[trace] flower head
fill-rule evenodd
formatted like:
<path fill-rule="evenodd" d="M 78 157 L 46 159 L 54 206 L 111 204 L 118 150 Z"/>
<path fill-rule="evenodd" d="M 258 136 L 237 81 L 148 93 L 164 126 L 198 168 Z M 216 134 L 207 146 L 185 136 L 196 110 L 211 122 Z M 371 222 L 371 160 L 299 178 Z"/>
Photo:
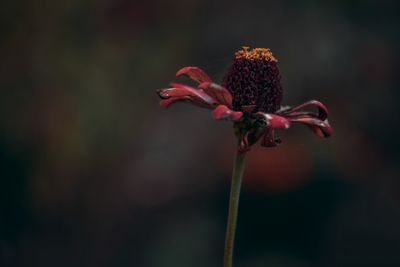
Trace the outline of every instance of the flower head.
<path fill-rule="evenodd" d="M 214 83 L 204 71 L 197 67 L 184 67 L 177 72 L 176 76 L 186 75 L 198 83 L 197 88 L 172 82 L 170 88 L 156 91 L 161 99 L 160 105 L 166 108 L 177 102 L 187 102 L 205 108 L 213 110 L 213 117 L 217 120 L 229 120 L 234 122 L 235 133 L 239 139 L 239 152 L 244 153 L 261 138 L 263 146 L 268 147 L 277 146 L 281 141 L 274 136 L 275 129 L 288 129 L 292 122 L 299 123 L 306 125 L 319 137 L 329 137 L 332 133 L 332 129 L 328 121 L 328 110 L 321 102 L 314 100 L 309 101 L 295 107 L 281 106 L 283 91 L 281 83 L 281 78 L 277 65 L 277 61 L 269 49 L 261 48 L 250 49 L 249 47 L 244 47 L 235 53 L 234 61 L 223 78 L 222 85 Z"/>
<path fill-rule="evenodd" d="M 277 61 L 269 49 L 259 48 L 250 50 L 247 46 L 235 53 L 235 58 L 233 63 L 224 77 L 222 84 L 224 87 L 228 89 L 233 96 L 233 109 L 241 110 L 243 106 L 248 106 L 255 105 L 253 112 L 254 111 L 258 111 L 272 113 L 276 111 L 280 108 L 282 100 L 282 92 L 281 79 L 277 65 Z"/>

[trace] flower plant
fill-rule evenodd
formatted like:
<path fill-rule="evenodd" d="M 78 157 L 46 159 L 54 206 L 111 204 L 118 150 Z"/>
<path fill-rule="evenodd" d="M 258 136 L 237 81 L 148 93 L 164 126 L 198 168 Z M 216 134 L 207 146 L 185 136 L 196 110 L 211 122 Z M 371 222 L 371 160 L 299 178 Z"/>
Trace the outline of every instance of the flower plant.
<path fill-rule="evenodd" d="M 177 102 L 186 102 L 204 108 L 213 110 L 212 114 L 214 119 L 232 121 L 235 134 L 238 141 L 237 153 L 233 171 L 230 196 L 224 255 L 224 267 L 232 267 L 234 241 L 241 184 L 244 168 L 245 155 L 256 142 L 260 140 L 263 147 L 274 147 L 281 143 L 281 140 L 275 137 L 275 129 L 289 129 L 292 123 L 298 123 L 308 126 L 318 137 L 325 138 L 331 136 L 332 128 L 328 121 L 328 111 L 324 104 L 316 100 L 312 100 L 296 106 L 282 106 L 283 90 L 281 83 L 281 77 L 277 64 L 277 60 L 269 49 L 242 47 L 235 55 L 233 62 L 224 76 L 221 84 L 214 83 L 210 77 L 200 68 L 191 66 L 182 68 L 177 72 L 176 76 L 185 75 L 198 83 L 196 88 L 178 83 L 172 83 L 170 88 L 158 90 L 157 94 L 161 98 L 160 105 L 166 108 Z"/>

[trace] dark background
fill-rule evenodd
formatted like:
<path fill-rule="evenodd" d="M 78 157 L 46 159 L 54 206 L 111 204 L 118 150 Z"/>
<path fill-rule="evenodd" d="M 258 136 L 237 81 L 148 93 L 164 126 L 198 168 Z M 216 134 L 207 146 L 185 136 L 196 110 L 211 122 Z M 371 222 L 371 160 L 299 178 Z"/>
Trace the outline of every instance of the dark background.
<path fill-rule="evenodd" d="M 221 266 L 229 190 L 229 182 L 235 146 L 231 123 L 214 121 L 209 111 L 183 104 L 174 106 L 166 111 L 159 107 L 155 89 L 168 87 L 177 69 L 187 65 L 200 66 L 219 82 L 240 46 L 269 47 L 278 59 L 285 91 L 284 105 L 293 105 L 317 98 L 329 107 L 334 136 L 326 140 L 316 138 L 306 127 L 296 126 L 279 136 L 285 141 L 280 147 L 272 149 L 255 148 L 249 153 L 240 207 L 235 262 L 237 267 L 336 266 L 400 266 L 400 222 L 399 141 L 399 97 L 400 17 L 398 1 L 200 1 L 192 0 L 154 1 L 100 0 L 27 1 L 1 1 L 0 9 L 0 266 L 137 266 L 141 267 L 182 266 Z"/>

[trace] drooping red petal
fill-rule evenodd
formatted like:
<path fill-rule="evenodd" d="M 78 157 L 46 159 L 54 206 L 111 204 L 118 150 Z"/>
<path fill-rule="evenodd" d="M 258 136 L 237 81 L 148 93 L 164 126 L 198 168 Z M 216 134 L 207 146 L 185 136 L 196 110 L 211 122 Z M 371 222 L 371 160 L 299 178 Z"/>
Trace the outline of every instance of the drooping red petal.
<path fill-rule="evenodd" d="M 239 151 L 240 153 L 244 153 L 250 150 L 251 146 L 255 144 L 261 138 L 263 138 L 261 144 L 263 146 L 268 147 L 272 147 L 277 146 L 280 142 L 280 140 L 274 138 L 274 129 L 266 127 L 252 127 L 245 132 L 240 135 L 239 140 Z"/>
<path fill-rule="evenodd" d="M 327 119 L 322 121 L 322 120 L 316 118 L 308 117 L 300 117 L 298 118 L 289 118 L 290 121 L 293 122 L 301 123 L 307 126 L 318 136 L 322 138 L 330 137 L 332 135 L 333 131 L 333 130 Z"/>
<path fill-rule="evenodd" d="M 257 117 L 263 119 L 266 124 L 266 127 L 273 129 L 287 129 L 290 127 L 290 123 L 289 120 L 284 117 L 278 115 L 260 112 L 258 112 L 254 114 Z"/>
<path fill-rule="evenodd" d="M 172 104 L 176 102 L 189 102 L 196 105 L 206 108 L 210 109 L 214 107 L 218 104 L 215 99 L 204 92 L 188 86 L 181 84 L 175 83 L 171 83 L 172 88 L 158 90 L 157 93 L 161 99 L 163 99 L 160 103 L 163 107 L 167 108 Z"/>
<path fill-rule="evenodd" d="M 298 117 L 303 115 L 304 116 L 316 117 L 321 120 L 325 120 L 328 116 L 328 110 L 324 104 L 320 102 L 315 100 L 311 100 L 297 106 L 289 108 L 285 108 L 279 111 L 277 111 L 277 114 L 282 115 L 286 117 Z M 317 112 L 308 111 L 304 110 L 304 108 L 308 108 L 310 107 L 315 107 L 317 108 Z"/>
<path fill-rule="evenodd" d="M 230 108 L 232 108 L 232 96 L 230 92 L 225 88 L 217 84 L 209 82 L 205 82 L 201 84 L 197 87 L 203 90 L 209 95 L 213 97 L 221 104 L 226 106 Z"/>
<path fill-rule="evenodd" d="M 214 119 L 218 120 L 225 119 L 233 121 L 237 121 L 241 119 L 243 115 L 243 113 L 242 112 L 234 111 L 228 108 L 227 106 L 223 105 L 219 105 L 218 107 L 214 109 L 213 114 Z"/>
<path fill-rule="evenodd" d="M 277 112 L 277 114 L 281 115 L 291 122 L 301 123 L 309 127 L 317 136 L 322 137 L 330 137 L 333 131 L 327 119 L 328 115 L 328 110 L 325 105 L 318 101 L 312 100 L 291 108 L 285 108 Z M 305 110 L 305 108 L 317 108 L 316 113 L 315 111 Z"/>
<path fill-rule="evenodd" d="M 280 144 L 281 142 L 281 140 L 279 139 L 275 139 L 275 133 L 274 129 L 268 128 L 266 128 L 261 144 L 262 146 L 267 147 L 274 147 Z"/>
<path fill-rule="evenodd" d="M 212 81 L 206 73 L 201 69 L 197 67 L 187 66 L 189 67 L 185 67 L 179 70 L 178 71 L 176 74 L 177 77 L 183 75 L 185 75 L 197 82 L 200 83 L 208 82 L 212 82 Z"/>

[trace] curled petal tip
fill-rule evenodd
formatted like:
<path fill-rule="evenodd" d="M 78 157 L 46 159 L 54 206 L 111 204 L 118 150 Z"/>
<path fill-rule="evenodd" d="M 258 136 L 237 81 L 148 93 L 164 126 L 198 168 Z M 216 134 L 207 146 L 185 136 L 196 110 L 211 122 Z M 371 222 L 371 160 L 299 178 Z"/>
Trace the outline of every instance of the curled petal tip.
<path fill-rule="evenodd" d="M 178 71 L 176 74 L 177 77 L 182 75 L 186 75 L 187 76 L 193 80 L 199 83 L 207 82 L 211 82 L 211 80 L 207 74 L 201 69 L 197 67 L 195 67 L 187 66 L 189 67 L 185 67 L 179 70 Z"/>
<path fill-rule="evenodd" d="M 326 120 L 321 123 L 320 128 L 322 135 L 320 135 L 320 137 L 327 138 L 331 136 L 332 136 L 333 132 L 333 129 L 329 123 L 328 120 Z"/>
<path fill-rule="evenodd" d="M 166 99 L 169 97 L 165 94 L 165 90 L 167 89 L 158 89 L 157 91 L 156 89 L 156 94 L 162 99 Z"/>

